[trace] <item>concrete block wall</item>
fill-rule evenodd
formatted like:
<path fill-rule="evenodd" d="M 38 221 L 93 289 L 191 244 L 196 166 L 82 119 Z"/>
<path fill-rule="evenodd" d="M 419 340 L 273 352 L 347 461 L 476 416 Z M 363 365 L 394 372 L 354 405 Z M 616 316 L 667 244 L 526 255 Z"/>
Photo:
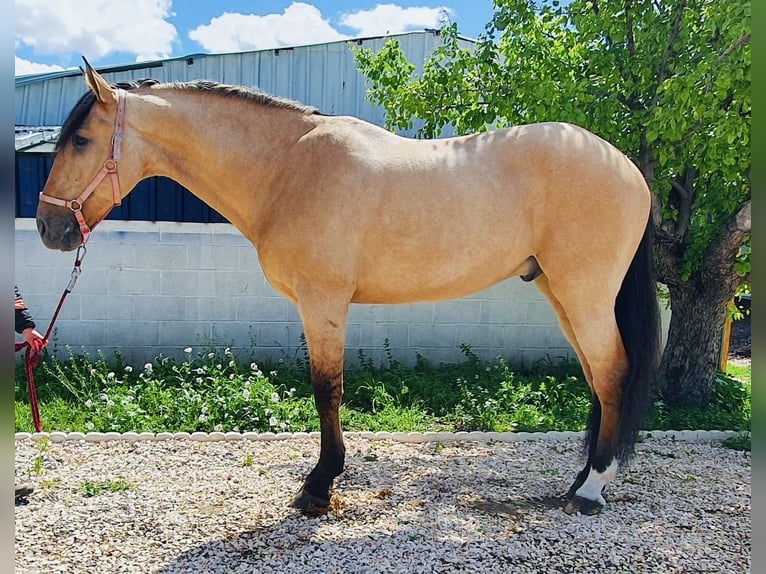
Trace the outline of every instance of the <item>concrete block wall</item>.
<path fill-rule="evenodd" d="M 304 357 L 301 345 L 302 326 L 296 307 L 272 289 L 262 273 L 254 247 L 230 224 L 104 221 L 92 234 L 76 287 L 66 299 L 50 349 L 66 358 L 70 352 L 111 355 L 118 351 L 130 364 L 141 364 L 160 355 L 181 358 L 186 347 L 199 351 L 229 347 L 242 359 Z M 377 363 L 385 358 L 384 342 L 387 338 L 393 357 L 407 364 L 414 364 L 418 353 L 435 364 L 463 360 L 460 344 L 469 344 L 483 359 L 501 356 L 510 361 L 530 364 L 543 358 L 576 357 L 561 332 L 550 306 L 535 286 L 513 278 L 460 300 L 408 305 L 352 305 L 348 323 L 346 357 L 348 366 L 358 365 L 358 350 Z M 68 282 L 74 262 L 74 254 L 49 250 L 41 244 L 33 219 L 15 219 L 15 280 L 43 333 Z"/>

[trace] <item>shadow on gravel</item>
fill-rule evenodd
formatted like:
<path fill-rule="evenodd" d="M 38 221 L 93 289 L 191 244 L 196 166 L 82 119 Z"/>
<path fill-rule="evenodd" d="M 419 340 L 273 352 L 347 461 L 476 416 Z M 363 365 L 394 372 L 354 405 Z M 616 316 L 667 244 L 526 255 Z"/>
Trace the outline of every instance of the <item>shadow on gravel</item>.
<path fill-rule="evenodd" d="M 331 512 L 318 516 L 306 516 L 297 511 L 269 520 L 248 519 L 239 533 L 193 546 L 156 572 L 162 574 L 205 572 L 301 573 L 306 572 L 372 574 L 423 572 L 574 572 L 596 567 L 592 557 L 598 557 L 597 570 L 602 573 L 632 571 L 745 571 L 749 568 L 750 512 L 749 473 L 744 470 L 734 480 L 720 481 L 720 465 L 730 466 L 737 454 L 718 447 L 703 457 L 702 450 L 711 447 L 654 442 L 644 443 L 629 469 L 623 471 L 605 494 L 609 505 L 602 514 L 592 517 L 564 514 L 562 498 L 554 495 L 565 490 L 580 465 L 575 444 L 547 457 L 536 457 L 521 446 L 511 459 L 495 456 L 490 448 L 474 447 L 463 453 L 412 452 L 410 460 L 389 459 L 382 447 L 375 459 L 357 449 L 348 459 L 347 470 L 337 483 Z M 708 554 L 709 548 L 716 548 L 714 556 Z"/>

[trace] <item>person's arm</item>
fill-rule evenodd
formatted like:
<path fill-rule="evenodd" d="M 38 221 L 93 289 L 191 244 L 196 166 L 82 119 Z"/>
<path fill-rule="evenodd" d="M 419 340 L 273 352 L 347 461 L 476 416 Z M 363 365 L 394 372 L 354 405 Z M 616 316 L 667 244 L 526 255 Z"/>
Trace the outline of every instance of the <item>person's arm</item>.
<path fill-rule="evenodd" d="M 36 325 L 17 287 L 14 287 L 15 293 L 14 301 L 15 315 L 15 331 L 23 336 L 24 339 L 30 346 L 45 347 L 47 343 L 42 335 L 36 330 Z"/>

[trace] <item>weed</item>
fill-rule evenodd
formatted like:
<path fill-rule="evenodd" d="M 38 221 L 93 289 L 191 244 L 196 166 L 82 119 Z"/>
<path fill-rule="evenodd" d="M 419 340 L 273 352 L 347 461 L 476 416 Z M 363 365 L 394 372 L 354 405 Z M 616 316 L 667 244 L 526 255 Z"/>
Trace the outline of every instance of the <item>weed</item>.
<path fill-rule="evenodd" d="M 134 485 L 122 477 L 115 479 L 117 480 L 108 479 L 101 481 L 85 481 L 80 485 L 79 490 L 85 497 L 91 497 L 103 494 L 108 492 L 111 493 L 124 491 L 134 487 Z"/>
<path fill-rule="evenodd" d="M 734 450 L 751 452 L 751 436 L 750 432 L 741 432 L 723 441 L 723 446 Z"/>
<path fill-rule="evenodd" d="M 310 383 L 307 349 L 303 338 L 297 357 L 276 361 L 238 360 L 230 349 L 187 349 L 181 361 L 161 355 L 141 366 L 128 365 L 119 354 L 111 359 L 72 354 L 66 359 L 45 352 L 36 374 L 41 415 L 47 427 L 66 432 L 108 432 L 314 431 L 320 428 Z M 346 430 L 384 431 L 514 431 L 584 430 L 590 408 L 590 391 L 578 363 L 568 357 L 548 357 L 526 368 L 508 363 L 501 358 L 484 361 L 469 344 L 461 344 L 462 362 L 434 366 L 420 355 L 411 369 L 395 359 L 387 339 L 383 346 L 385 360 L 378 366 L 361 350 L 358 354 L 359 367 L 344 372 L 344 398 L 340 415 Z M 748 372 L 718 376 L 712 405 L 705 410 L 672 409 L 658 400 L 644 429 L 721 429 L 750 430 L 751 394 Z M 16 431 L 32 431 L 32 427 L 23 367 L 17 362 L 15 421 Z"/>

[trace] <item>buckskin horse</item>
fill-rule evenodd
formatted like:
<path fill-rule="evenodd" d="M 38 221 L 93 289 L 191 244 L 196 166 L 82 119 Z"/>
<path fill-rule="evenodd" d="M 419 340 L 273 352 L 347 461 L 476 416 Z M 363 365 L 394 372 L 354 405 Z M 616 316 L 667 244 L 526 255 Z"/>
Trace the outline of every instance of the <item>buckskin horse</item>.
<path fill-rule="evenodd" d="M 84 78 L 88 89 L 63 123 L 54 161 L 37 209 L 37 226 L 45 247 L 69 252 L 84 244 L 93 228 L 143 179 L 153 176 L 171 177 L 224 216 L 255 246 L 263 272 L 273 287 L 298 307 L 308 345 L 311 382 L 321 427 L 320 457 L 291 504 L 299 508 L 328 506 L 334 479 L 344 470 L 345 448 L 338 414 L 343 391 L 344 344 L 347 315 L 350 303 L 393 304 L 456 299 L 515 275 L 534 283 L 550 301 L 565 336 L 577 354 L 593 395 L 585 446 L 588 459 L 567 493 L 565 511 L 595 514 L 606 505 L 601 491 L 630 456 L 648 404 L 650 379 L 657 363 L 659 322 L 652 258 L 651 192 L 637 167 L 616 148 L 587 130 L 565 123 L 537 123 L 460 137 L 421 140 L 402 137 L 357 118 L 320 114 L 316 109 L 247 88 L 206 81 L 178 83 L 139 82 L 111 85 L 85 61 Z"/>

